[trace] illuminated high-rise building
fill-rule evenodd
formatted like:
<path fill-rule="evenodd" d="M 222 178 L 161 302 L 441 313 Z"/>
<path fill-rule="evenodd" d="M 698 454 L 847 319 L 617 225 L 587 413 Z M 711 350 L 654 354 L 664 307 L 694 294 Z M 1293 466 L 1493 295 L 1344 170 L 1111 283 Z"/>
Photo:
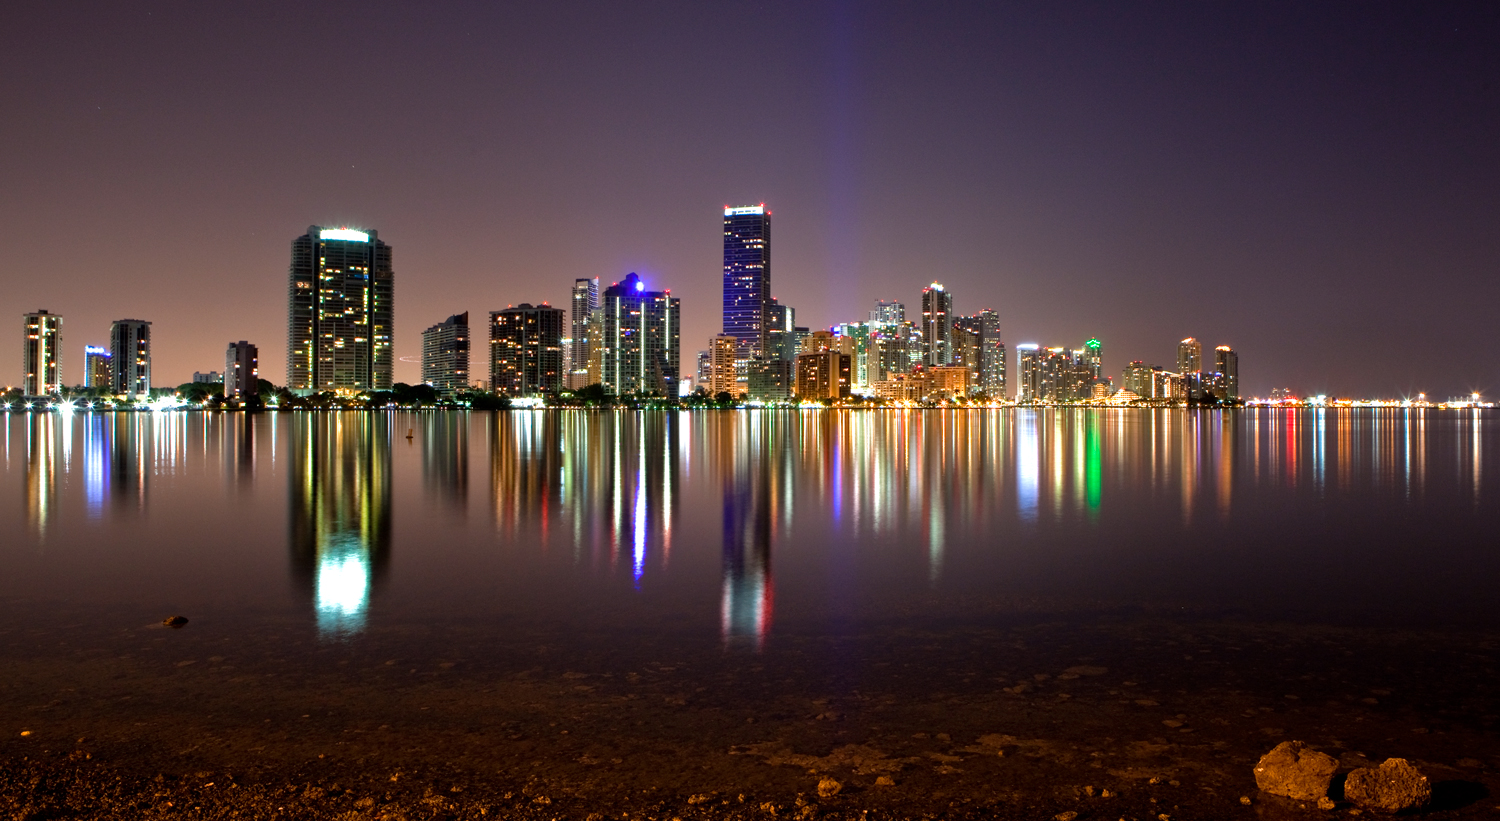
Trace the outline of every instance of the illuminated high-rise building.
<path fill-rule="evenodd" d="M 1146 364 L 1142 361 L 1136 360 L 1127 365 L 1123 373 L 1123 388 L 1141 398 L 1153 398 L 1155 394 L 1155 383 L 1154 372 L 1161 370 Z"/>
<path fill-rule="evenodd" d="M 61 366 L 61 329 L 62 317 L 44 310 L 24 314 L 23 379 L 23 393 L 27 396 L 45 396 L 59 393 L 62 387 Z"/>
<path fill-rule="evenodd" d="M 562 342 L 564 323 L 564 312 L 545 303 L 537 306 L 523 304 L 490 314 L 490 384 L 493 391 L 513 397 L 527 397 L 560 390 L 563 383 L 562 360 Z"/>
<path fill-rule="evenodd" d="M 797 352 L 798 341 L 795 322 L 795 309 L 791 306 L 781 304 L 773 297 L 767 309 L 767 343 L 762 355 L 764 359 L 790 362 L 794 360 Z"/>
<path fill-rule="evenodd" d="M 738 358 L 743 359 L 764 353 L 768 325 L 767 310 L 771 302 L 771 213 L 763 204 L 754 206 L 724 208 L 723 271 L 723 333 L 738 339 Z"/>
<path fill-rule="evenodd" d="M 1238 373 L 1238 360 L 1237 353 L 1228 346 L 1218 346 L 1215 350 L 1216 370 L 1219 375 L 1223 399 L 1236 400 L 1239 396 Z"/>
<path fill-rule="evenodd" d="M 310 226 L 306 234 L 293 240 L 289 280 L 289 308 L 287 388 L 298 392 L 388 390 L 392 387 L 393 359 L 393 311 L 394 279 L 391 247 L 378 238 L 377 232 Z"/>
<path fill-rule="evenodd" d="M 1043 384 L 1043 363 L 1045 354 L 1038 345 L 1029 343 L 1016 346 L 1018 357 L 1018 385 L 1017 402 L 1035 402 L 1045 398 L 1045 390 Z"/>
<path fill-rule="evenodd" d="M 951 293 L 946 291 L 942 284 L 934 282 L 922 292 L 922 321 L 923 363 L 929 366 L 935 366 L 952 364 L 953 355 L 951 333 L 951 324 L 953 304 Z"/>
<path fill-rule="evenodd" d="M 1185 375 L 1200 372 L 1202 368 L 1202 346 L 1197 339 L 1189 337 L 1181 341 L 1178 346 L 1177 367 L 1178 372 Z"/>
<path fill-rule="evenodd" d="M 734 397 L 738 396 L 740 389 L 737 383 L 736 364 L 737 338 L 726 334 L 713 337 L 710 341 L 709 356 L 709 384 L 707 389 L 711 396 L 722 392 Z"/>
<path fill-rule="evenodd" d="M 471 336 L 468 311 L 449 317 L 444 321 L 423 331 L 422 382 L 447 395 L 470 388 L 470 373 Z"/>
<path fill-rule="evenodd" d="M 108 348 L 90 345 L 85 347 L 85 372 L 84 387 L 88 388 L 108 390 L 112 383 L 112 367 L 111 354 Z"/>
<path fill-rule="evenodd" d="M 905 307 L 903 303 L 895 301 L 877 301 L 875 309 L 870 312 L 869 319 L 872 323 L 883 323 L 898 324 L 905 321 Z"/>
<path fill-rule="evenodd" d="M 258 359 L 258 347 L 245 341 L 229 342 L 226 352 L 226 362 L 223 374 L 224 398 L 245 400 L 259 395 Z"/>
<path fill-rule="evenodd" d="M 1096 338 L 1091 338 L 1084 345 L 1080 358 L 1080 364 L 1087 372 L 1090 380 L 1104 380 L 1104 371 L 1102 357 L 1102 343 Z"/>
<path fill-rule="evenodd" d="M 678 395 L 680 343 L 680 299 L 671 296 L 669 290 L 649 291 L 636 273 L 629 273 L 624 280 L 604 290 L 600 313 L 602 317 L 599 355 L 602 384 L 608 392 L 618 395 L 637 392 L 670 396 Z"/>
<path fill-rule="evenodd" d="M 112 366 L 112 378 L 111 391 L 116 394 L 125 395 L 138 398 L 149 397 L 151 385 L 151 368 L 150 321 L 124 319 L 112 322 L 110 343 Z"/>
<path fill-rule="evenodd" d="M 568 347 L 569 361 L 568 388 L 579 389 L 588 385 L 588 364 L 590 359 L 589 321 L 600 308 L 599 278 L 576 278 L 571 293 L 571 310 Z"/>

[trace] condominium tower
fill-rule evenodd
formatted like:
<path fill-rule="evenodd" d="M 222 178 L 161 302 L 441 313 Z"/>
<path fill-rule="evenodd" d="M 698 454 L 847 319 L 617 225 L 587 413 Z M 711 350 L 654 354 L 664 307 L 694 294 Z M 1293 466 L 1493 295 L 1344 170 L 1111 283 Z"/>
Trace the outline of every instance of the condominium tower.
<path fill-rule="evenodd" d="M 490 313 L 490 384 L 493 391 L 513 397 L 527 397 L 560 390 L 563 386 L 562 347 L 564 312 L 545 303 L 534 306 L 527 303 Z"/>
<path fill-rule="evenodd" d="M 23 379 L 23 393 L 27 396 L 44 396 L 59 393 L 62 386 L 60 363 L 61 359 L 61 346 L 60 342 L 62 317 L 44 310 L 24 314 Z"/>
<path fill-rule="evenodd" d="M 111 323 L 110 346 L 112 364 L 111 375 L 111 389 L 112 393 L 136 397 L 149 397 L 151 385 L 151 322 L 132 319 L 122 319 Z"/>
<path fill-rule="evenodd" d="M 468 311 L 451 317 L 423 331 L 422 381 L 445 395 L 469 388 L 470 370 L 470 333 Z"/>
<path fill-rule="evenodd" d="M 597 357 L 600 363 L 600 381 L 608 392 L 618 395 L 637 392 L 675 396 L 679 379 L 680 333 L 680 299 L 670 296 L 670 291 L 648 291 L 636 273 L 630 273 L 624 280 L 609 287 L 603 292 L 600 346 Z"/>
<path fill-rule="evenodd" d="M 743 359 L 764 353 L 768 326 L 767 307 L 771 302 L 771 212 L 762 205 L 724 208 L 723 267 L 723 334 L 736 337 L 738 341 L 738 358 Z"/>
<path fill-rule="evenodd" d="M 567 387 L 576 389 L 588 386 L 588 365 L 590 361 L 591 345 L 589 330 L 591 319 L 599 309 L 599 277 L 575 279 L 571 296 L 571 311 L 568 348 L 569 357 Z"/>
<path fill-rule="evenodd" d="M 394 280 L 391 247 L 378 239 L 377 232 L 310 226 L 306 234 L 293 239 L 289 281 L 288 388 L 297 392 L 387 390 L 392 386 L 393 355 L 392 338 Z"/>
<path fill-rule="evenodd" d="M 87 345 L 85 349 L 85 370 L 84 387 L 93 389 L 108 390 L 111 386 L 112 363 L 110 349 L 99 346 Z"/>
<path fill-rule="evenodd" d="M 953 305 L 951 293 L 947 292 L 942 284 L 934 282 L 922 292 L 922 327 L 923 361 L 928 367 L 952 364 L 953 354 L 951 332 L 951 320 Z"/>
<path fill-rule="evenodd" d="M 247 399 L 259 396 L 258 357 L 258 347 L 244 340 L 229 343 L 227 347 L 225 367 L 223 374 L 224 396 L 228 399 Z"/>

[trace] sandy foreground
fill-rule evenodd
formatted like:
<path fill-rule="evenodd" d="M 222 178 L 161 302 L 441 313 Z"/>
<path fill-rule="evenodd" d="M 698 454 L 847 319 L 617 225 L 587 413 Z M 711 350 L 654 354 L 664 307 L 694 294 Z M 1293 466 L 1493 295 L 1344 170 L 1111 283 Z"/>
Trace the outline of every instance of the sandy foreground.
<path fill-rule="evenodd" d="M 12 609 L 0 634 L 0 818 L 620 819 L 793 818 L 1205 819 L 1368 816 L 1342 800 L 1329 811 L 1259 794 L 1251 770 L 1258 757 L 1282 740 L 1300 739 L 1340 759 L 1345 770 L 1399 755 L 1418 763 L 1438 786 L 1427 818 L 1499 817 L 1500 635 L 1472 631 L 1347 628 L 1115 613 L 818 636 L 779 636 L 774 653 L 642 639 L 626 649 L 580 639 L 589 652 L 479 627 L 409 638 L 407 655 L 389 658 L 390 642 L 332 647 L 273 631 L 249 638 L 196 622 L 181 630 L 22 625 Z"/>

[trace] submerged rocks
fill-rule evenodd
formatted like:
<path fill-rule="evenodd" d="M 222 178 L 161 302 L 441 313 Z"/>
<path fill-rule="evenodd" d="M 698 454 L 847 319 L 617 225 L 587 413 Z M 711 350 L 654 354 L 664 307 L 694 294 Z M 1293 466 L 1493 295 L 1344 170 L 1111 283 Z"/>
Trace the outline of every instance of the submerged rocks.
<path fill-rule="evenodd" d="M 1314 801 L 1326 797 L 1330 783 L 1338 767 L 1337 760 L 1323 753 L 1312 750 L 1302 741 L 1286 741 L 1278 745 L 1260 759 L 1253 771 L 1258 788 L 1264 792 L 1294 799 Z"/>
<path fill-rule="evenodd" d="M 163 625 L 171 628 L 178 629 L 188 624 L 188 618 L 178 615 L 171 615 L 161 621 Z"/>
<path fill-rule="evenodd" d="M 1345 783 L 1345 797 L 1356 805 L 1365 809 L 1391 813 L 1420 808 L 1431 800 L 1432 790 L 1430 780 L 1404 758 L 1391 758 L 1374 768 L 1359 768 L 1350 772 Z"/>

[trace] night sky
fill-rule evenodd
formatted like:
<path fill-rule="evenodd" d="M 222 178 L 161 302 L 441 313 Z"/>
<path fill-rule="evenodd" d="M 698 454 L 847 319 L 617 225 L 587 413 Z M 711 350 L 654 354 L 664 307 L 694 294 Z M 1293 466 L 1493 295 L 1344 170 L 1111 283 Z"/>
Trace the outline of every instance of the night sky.
<path fill-rule="evenodd" d="M 1178 338 L 1238 349 L 1244 390 L 1371 395 L 1500 393 L 1500 361 L 1492 352 L 1500 254 L 1500 4 L 1264 3 L 566 3 L 9 3 L 0 12 L 0 304 L 16 340 L 0 381 L 20 381 L 20 314 L 42 307 L 64 315 L 65 382 L 82 383 L 83 345 L 105 343 L 110 319 L 153 320 L 155 384 L 176 385 L 196 370 L 222 369 L 225 343 L 242 338 L 259 344 L 263 377 L 284 381 L 288 245 L 311 224 L 376 228 L 395 251 L 397 380 L 418 382 L 421 330 L 468 309 L 481 337 L 486 312 L 524 301 L 565 305 L 573 278 L 599 275 L 605 285 L 634 270 L 684 301 L 683 367 L 720 327 L 722 206 L 765 202 L 773 211 L 773 293 L 811 327 L 865 319 L 875 299 L 902 299 L 913 313 L 928 281 L 945 282 L 960 313 L 997 309 L 1005 342 L 1075 346 L 1098 335 L 1113 377 L 1133 358 L 1173 368 Z"/>

